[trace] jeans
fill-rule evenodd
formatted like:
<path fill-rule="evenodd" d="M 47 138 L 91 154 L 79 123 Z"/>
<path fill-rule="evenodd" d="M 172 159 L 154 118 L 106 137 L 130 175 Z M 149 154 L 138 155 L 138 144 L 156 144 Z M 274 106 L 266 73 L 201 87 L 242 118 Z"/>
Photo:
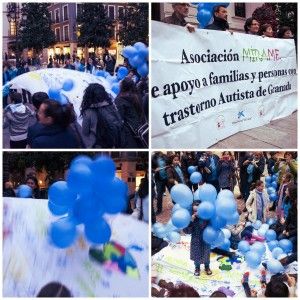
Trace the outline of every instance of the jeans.
<path fill-rule="evenodd" d="M 200 270 L 200 262 L 198 262 L 194 261 L 195 268 L 199 268 Z M 207 263 L 205 263 L 205 269 L 208 269 L 209 267 L 209 262 Z"/>

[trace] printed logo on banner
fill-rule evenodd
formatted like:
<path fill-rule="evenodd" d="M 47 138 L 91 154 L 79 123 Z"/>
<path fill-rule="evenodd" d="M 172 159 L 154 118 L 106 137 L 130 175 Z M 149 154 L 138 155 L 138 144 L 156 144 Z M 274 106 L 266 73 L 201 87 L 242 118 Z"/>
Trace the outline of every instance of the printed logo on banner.
<path fill-rule="evenodd" d="M 239 118 L 245 117 L 244 111 L 239 111 L 238 114 L 238 119 L 241 119 Z"/>
<path fill-rule="evenodd" d="M 261 117 L 265 116 L 265 110 L 264 105 L 261 105 L 258 109 L 258 113 L 259 117 Z"/>
<path fill-rule="evenodd" d="M 225 117 L 223 115 L 219 115 L 216 119 L 216 124 L 218 129 L 222 129 L 225 128 Z"/>
<path fill-rule="evenodd" d="M 236 117 L 237 115 L 237 120 L 233 121 L 232 124 L 235 124 L 246 121 L 250 121 L 252 118 L 253 117 L 248 117 L 248 114 L 244 111 L 246 110 L 241 110 L 243 111 L 238 111 Z"/>

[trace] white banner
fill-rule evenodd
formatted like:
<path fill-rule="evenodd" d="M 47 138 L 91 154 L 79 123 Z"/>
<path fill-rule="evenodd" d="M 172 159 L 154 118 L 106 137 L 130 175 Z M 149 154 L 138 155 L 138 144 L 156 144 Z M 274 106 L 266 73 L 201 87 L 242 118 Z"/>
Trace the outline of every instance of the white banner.
<path fill-rule="evenodd" d="M 37 199 L 3 198 L 4 205 L 3 214 L 3 297 L 36 297 L 39 291 L 50 282 L 58 282 L 66 286 L 74 297 L 147 297 L 149 282 L 149 263 L 148 224 L 137 220 L 130 216 L 121 214 L 113 215 L 105 215 L 106 220 L 110 225 L 112 233 L 110 248 L 110 253 L 118 253 L 115 249 L 128 253 L 136 264 L 136 268 L 128 267 L 122 271 L 117 264 L 106 258 L 102 263 L 97 262 L 89 257 L 89 250 L 92 245 L 84 238 L 82 225 L 79 225 L 79 237 L 73 245 L 66 249 L 59 249 L 49 243 L 47 231 L 51 222 L 60 218 L 51 215 L 48 208 L 48 201 Z M 103 249 L 99 245 L 96 249 Z"/>
<path fill-rule="evenodd" d="M 210 30 L 198 30 L 194 33 L 190 33 L 183 27 L 152 21 L 152 130 L 152 148 L 206 148 L 227 137 L 238 132 L 267 124 L 272 120 L 288 116 L 297 110 L 297 79 L 296 56 L 294 40 L 287 40 L 261 37 L 238 33 L 234 33 Z"/>

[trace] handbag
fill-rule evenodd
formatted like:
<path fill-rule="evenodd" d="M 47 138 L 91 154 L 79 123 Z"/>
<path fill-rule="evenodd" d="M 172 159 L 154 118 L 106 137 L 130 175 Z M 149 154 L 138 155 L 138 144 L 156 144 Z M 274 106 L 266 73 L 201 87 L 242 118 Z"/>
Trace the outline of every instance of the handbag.
<path fill-rule="evenodd" d="M 130 129 L 134 135 L 135 138 L 138 139 L 144 148 L 148 148 L 149 127 L 148 122 L 147 121 L 146 123 L 146 121 L 140 125 L 135 129 L 132 126 L 132 125 L 127 122 L 124 123 L 130 128 Z"/>

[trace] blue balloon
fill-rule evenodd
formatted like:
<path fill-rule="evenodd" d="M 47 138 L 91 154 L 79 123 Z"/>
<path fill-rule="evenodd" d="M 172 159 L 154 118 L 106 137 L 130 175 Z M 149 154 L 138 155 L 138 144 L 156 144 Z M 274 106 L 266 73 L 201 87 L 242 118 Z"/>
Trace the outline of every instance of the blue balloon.
<path fill-rule="evenodd" d="M 274 175 L 276 174 L 272 175 L 272 181 L 276 181 L 276 183 L 278 179 L 278 175 Z"/>
<path fill-rule="evenodd" d="M 135 47 L 131 46 L 127 46 L 122 50 L 122 54 L 125 58 L 129 58 L 128 59 L 135 56 L 138 52 L 138 51 Z"/>
<path fill-rule="evenodd" d="M 218 235 L 216 239 L 212 242 L 214 243 L 211 243 L 212 248 L 218 247 L 222 245 L 224 242 L 226 238 L 225 239 L 225 235 L 224 232 L 221 230 L 217 230 Z"/>
<path fill-rule="evenodd" d="M 59 99 L 56 99 L 57 102 L 61 105 L 65 105 L 69 103 L 68 99 L 64 94 L 60 94 L 60 95 Z"/>
<path fill-rule="evenodd" d="M 172 218 L 171 218 L 173 225 L 180 229 L 186 228 L 189 224 L 191 220 L 191 216 L 189 211 L 186 209 L 182 208 L 177 210 L 172 214 Z"/>
<path fill-rule="evenodd" d="M 99 189 L 95 193 L 98 200 L 102 203 L 104 207 L 106 212 L 112 214 L 120 213 L 126 209 L 128 201 L 127 197 L 128 191 L 128 187 L 126 183 L 118 178 L 116 178 L 111 182 L 107 182 L 104 186 L 103 184 L 99 185 Z"/>
<path fill-rule="evenodd" d="M 192 200 L 196 201 L 199 201 L 200 200 L 199 191 L 199 187 L 194 193 L 193 195 L 194 199 Z"/>
<path fill-rule="evenodd" d="M 97 71 L 96 71 L 95 75 L 99 77 L 104 77 L 105 79 L 106 73 L 104 70 L 99 70 Z"/>
<path fill-rule="evenodd" d="M 51 185 L 49 189 L 48 194 L 49 201 L 50 201 L 54 204 L 59 206 L 63 206 L 70 207 L 75 201 L 77 196 L 68 186 L 66 181 L 57 181 Z"/>
<path fill-rule="evenodd" d="M 64 217 L 52 223 L 49 230 L 49 235 L 52 242 L 56 247 L 61 248 L 66 248 L 70 246 L 75 240 L 77 235 L 76 226 L 74 222 L 72 222 L 69 218 L 65 217 Z"/>
<path fill-rule="evenodd" d="M 265 179 L 265 183 L 271 183 L 272 181 L 272 177 L 270 176 L 266 176 Z"/>
<path fill-rule="evenodd" d="M 193 184 L 197 184 L 201 182 L 202 180 L 202 176 L 200 172 L 193 172 L 190 176 L 190 180 Z"/>
<path fill-rule="evenodd" d="M 258 254 L 262 256 L 266 251 L 266 247 L 264 243 L 260 242 L 255 242 L 251 247 L 251 251 L 257 252 Z"/>
<path fill-rule="evenodd" d="M 60 91 L 59 89 L 51 88 L 48 91 L 48 93 L 49 99 L 58 100 L 60 99 Z"/>
<path fill-rule="evenodd" d="M 293 245 L 291 241 L 287 239 L 283 239 L 279 241 L 279 246 L 285 253 L 289 253 L 292 252 L 293 248 Z"/>
<path fill-rule="evenodd" d="M 171 197 L 173 201 L 177 203 L 182 207 L 186 208 L 191 206 L 193 201 L 193 194 L 189 187 L 183 184 L 178 184 L 174 186 L 173 186 L 171 190 Z"/>
<path fill-rule="evenodd" d="M 228 251 L 230 250 L 230 243 L 229 239 L 226 239 L 226 237 L 222 244 L 217 248 L 219 248 L 223 250 Z"/>
<path fill-rule="evenodd" d="M 276 191 L 272 186 L 268 188 L 267 187 L 267 192 L 269 195 L 277 192 Z"/>
<path fill-rule="evenodd" d="M 71 167 L 77 164 L 85 164 L 91 168 L 93 164 L 93 161 L 89 156 L 85 155 L 79 155 L 73 159 L 71 163 Z"/>
<path fill-rule="evenodd" d="M 222 233 L 223 232 L 226 239 L 230 239 L 231 235 L 231 233 L 229 229 L 225 228 L 221 229 Z"/>
<path fill-rule="evenodd" d="M 149 55 L 149 49 L 147 48 L 143 48 L 139 50 L 138 53 L 138 54 L 142 59 L 147 60 Z"/>
<path fill-rule="evenodd" d="M 267 264 L 267 268 L 269 272 L 274 274 L 281 273 L 284 271 L 284 267 L 282 265 L 279 261 L 274 259 L 269 259 L 271 260 L 268 260 Z"/>
<path fill-rule="evenodd" d="M 164 225 L 165 231 L 169 233 L 170 232 L 178 230 L 179 229 L 175 226 L 173 224 L 171 220 L 169 220 L 167 224 Z"/>
<path fill-rule="evenodd" d="M 207 26 L 212 17 L 212 15 L 211 11 L 210 11 L 206 9 L 202 8 L 199 12 L 198 10 L 197 17 L 197 19 L 200 25 L 200 28 L 203 28 Z"/>
<path fill-rule="evenodd" d="M 122 80 L 123 79 L 127 76 L 129 72 L 127 68 L 122 66 L 120 67 L 119 68 L 117 74 L 117 76 L 118 80 Z"/>
<path fill-rule="evenodd" d="M 273 202 L 278 200 L 278 195 L 275 193 L 273 193 L 269 195 L 270 202 L 271 200 Z"/>
<path fill-rule="evenodd" d="M 269 229 L 259 228 L 258 233 L 259 236 L 261 237 L 265 237 L 266 231 Z"/>
<path fill-rule="evenodd" d="M 71 79 L 66 79 L 63 84 L 62 90 L 63 89 L 65 91 L 71 91 L 73 89 L 74 85 L 74 81 Z"/>
<path fill-rule="evenodd" d="M 277 240 L 273 240 L 267 243 L 267 244 L 270 251 L 272 252 L 273 250 L 274 249 L 279 246 L 279 242 Z"/>
<path fill-rule="evenodd" d="M 119 94 L 120 90 L 120 84 L 118 83 L 114 83 L 111 87 L 111 91 L 115 93 L 117 96 Z"/>
<path fill-rule="evenodd" d="M 101 155 L 96 158 L 93 163 L 92 167 L 92 171 L 97 184 L 104 183 L 108 182 L 113 180 L 115 176 L 116 168 L 114 161 L 109 157 L 104 155 Z"/>
<path fill-rule="evenodd" d="M 261 226 L 262 224 L 262 222 L 260 220 L 256 220 L 254 224 L 253 225 L 254 229 L 258 230 Z"/>
<path fill-rule="evenodd" d="M 276 220 L 274 218 L 270 218 L 268 219 L 267 220 L 267 224 L 270 226 L 276 223 Z"/>
<path fill-rule="evenodd" d="M 172 209 L 172 213 L 177 210 L 182 208 L 179 204 L 175 204 Z"/>
<path fill-rule="evenodd" d="M 179 233 L 175 231 L 171 231 L 173 232 L 169 232 L 167 235 L 167 237 L 172 243 L 176 243 L 180 242 L 181 237 Z"/>
<path fill-rule="evenodd" d="M 20 185 L 18 188 L 17 192 L 17 196 L 20 198 L 31 198 L 32 196 L 32 189 L 27 185 Z"/>
<path fill-rule="evenodd" d="M 271 184 L 272 187 L 276 190 L 278 186 L 277 182 L 275 181 L 274 180 Z"/>
<path fill-rule="evenodd" d="M 111 234 L 111 229 L 109 225 L 103 218 L 99 218 L 90 223 L 86 223 L 84 229 L 86 238 L 92 243 L 98 244 L 102 244 L 106 243 L 110 240 Z"/>
<path fill-rule="evenodd" d="M 213 185 L 209 184 L 206 183 L 206 184 L 201 185 L 198 190 L 199 190 L 199 197 L 201 201 L 208 201 L 213 203 L 216 201 L 217 195 L 217 191 L 215 187 Z"/>
<path fill-rule="evenodd" d="M 157 223 L 153 224 L 152 228 L 152 232 L 155 233 L 156 233 L 157 230 L 161 228 L 163 228 L 164 225 L 162 223 L 156 222 Z"/>
<path fill-rule="evenodd" d="M 145 77 L 147 76 L 149 72 L 147 63 L 145 62 L 142 64 L 137 66 L 137 71 L 140 76 L 144 78 Z"/>
<path fill-rule="evenodd" d="M 221 231 L 219 230 L 217 230 L 210 226 L 208 226 L 204 229 L 203 234 L 203 240 L 208 244 L 213 244 L 216 240 L 218 237 Z"/>
<path fill-rule="evenodd" d="M 237 205 L 235 200 L 231 198 L 221 197 L 219 197 L 221 192 L 220 192 L 217 199 L 216 204 L 216 214 L 221 217 L 227 220 L 229 220 L 231 219 L 233 214 L 237 211 Z"/>
<path fill-rule="evenodd" d="M 284 253 L 285 252 L 281 249 L 283 248 L 277 247 L 276 247 L 272 250 L 272 254 L 273 258 L 277 259 L 280 255 Z"/>
<path fill-rule="evenodd" d="M 144 49 L 148 47 L 143 43 L 141 42 L 137 42 L 134 44 L 134 48 L 138 50 L 139 51 Z"/>
<path fill-rule="evenodd" d="M 134 56 L 129 58 L 129 62 L 132 67 L 137 68 L 144 63 L 143 59 L 141 58 L 137 55 Z"/>
<path fill-rule="evenodd" d="M 239 221 L 239 215 L 237 211 L 233 213 L 226 221 L 226 225 L 236 225 Z"/>
<path fill-rule="evenodd" d="M 63 206 L 57 205 L 50 201 L 48 201 L 48 207 L 51 213 L 56 216 L 60 216 L 66 214 L 68 212 L 69 208 L 68 206 Z"/>
<path fill-rule="evenodd" d="M 93 179 L 93 175 L 90 167 L 85 164 L 79 164 L 79 163 L 75 165 L 70 167 L 67 177 L 67 184 L 69 189 L 74 192 L 79 193 L 87 193 L 91 191 L 93 187 L 91 183 L 92 183 Z"/>
<path fill-rule="evenodd" d="M 235 199 L 233 192 L 229 190 L 225 189 L 223 190 L 221 190 L 218 194 L 217 199 L 227 199 L 227 198 L 232 200 L 236 200 Z"/>
<path fill-rule="evenodd" d="M 261 261 L 261 257 L 258 253 L 251 250 L 245 254 L 245 260 L 248 266 L 251 268 L 255 269 L 260 265 Z"/>
<path fill-rule="evenodd" d="M 268 242 L 276 239 L 276 232 L 274 230 L 271 229 L 267 230 L 267 231 L 265 235 L 266 239 Z"/>
<path fill-rule="evenodd" d="M 202 219 L 207 220 L 213 217 L 215 213 L 215 205 L 210 202 L 201 202 L 197 209 L 197 213 L 198 217 Z"/>
<path fill-rule="evenodd" d="M 92 220 L 98 219 L 104 214 L 105 210 L 105 209 L 102 203 L 96 200 L 92 195 L 87 196 L 83 195 L 85 196 L 80 196 L 76 201 L 73 206 L 72 213 L 73 218 L 75 218 L 78 224 L 87 223 L 94 221 Z"/>
<path fill-rule="evenodd" d="M 197 170 L 197 167 L 195 166 L 189 166 L 188 169 L 188 173 L 191 174 Z"/>
<path fill-rule="evenodd" d="M 214 229 L 219 229 L 225 227 L 226 224 L 226 220 L 223 218 L 219 216 L 216 216 L 210 220 L 211 224 Z"/>
<path fill-rule="evenodd" d="M 250 250 L 250 246 L 248 242 L 243 240 L 239 242 L 238 245 L 238 250 L 243 254 L 244 254 Z"/>

